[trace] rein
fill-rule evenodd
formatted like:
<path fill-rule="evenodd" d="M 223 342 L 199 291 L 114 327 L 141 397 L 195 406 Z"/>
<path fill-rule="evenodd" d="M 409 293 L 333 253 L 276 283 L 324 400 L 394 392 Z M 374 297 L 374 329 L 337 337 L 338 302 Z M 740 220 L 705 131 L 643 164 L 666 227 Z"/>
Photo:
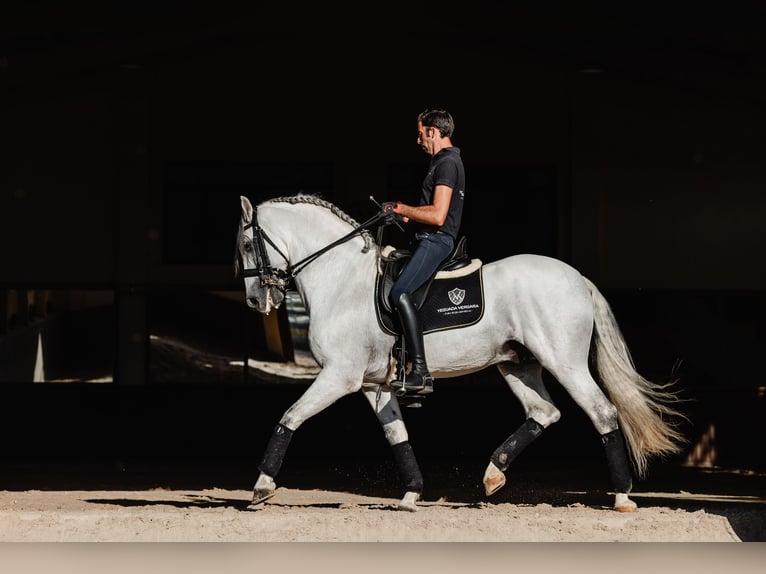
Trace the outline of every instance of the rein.
<path fill-rule="evenodd" d="M 255 206 L 251 223 L 244 226 L 242 231 L 253 228 L 253 245 L 258 263 L 256 269 L 243 269 L 241 274 L 245 277 L 260 277 L 262 285 L 274 286 L 281 289 L 285 289 L 290 281 L 294 280 L 298 273 L 310 263 L 326 252 L 360 234 L 366 229 L 372 227 L 380 221 L 387 218 L 387 214 L 378 213 L 345 235 L 294 264 L 290 264 L 287 257 L 277 246 L 262 227 L 257 222 L 257 208 Z M 275 250 L 288 264 L 285 269 L 274 269 L 271 265 L 265 246 L 264 241 L 271 245 Z"/>

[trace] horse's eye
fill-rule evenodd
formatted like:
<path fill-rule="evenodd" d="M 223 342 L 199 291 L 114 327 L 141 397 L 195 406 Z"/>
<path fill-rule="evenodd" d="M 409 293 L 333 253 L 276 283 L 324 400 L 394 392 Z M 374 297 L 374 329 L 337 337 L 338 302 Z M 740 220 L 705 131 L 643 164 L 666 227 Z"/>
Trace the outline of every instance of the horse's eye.
<path fill-rule="evenodd" d="M 253 250 L 252 244 L 248 243 L 247 242 L 244 246 L 244 250 L 249 253 L 250 252 Z"/>

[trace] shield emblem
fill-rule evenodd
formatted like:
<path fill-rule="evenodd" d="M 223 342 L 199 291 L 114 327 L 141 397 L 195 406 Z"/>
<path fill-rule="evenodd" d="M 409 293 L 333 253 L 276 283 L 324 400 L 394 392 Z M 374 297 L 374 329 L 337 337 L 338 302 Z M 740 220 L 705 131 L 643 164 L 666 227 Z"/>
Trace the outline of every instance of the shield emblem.
<path fill-rule="evenodd" d="M 465 297 L 465 289 L 455 288 L 448 292 L 449 300 L 455 305 L 460 305 L 463 301 Z"/>

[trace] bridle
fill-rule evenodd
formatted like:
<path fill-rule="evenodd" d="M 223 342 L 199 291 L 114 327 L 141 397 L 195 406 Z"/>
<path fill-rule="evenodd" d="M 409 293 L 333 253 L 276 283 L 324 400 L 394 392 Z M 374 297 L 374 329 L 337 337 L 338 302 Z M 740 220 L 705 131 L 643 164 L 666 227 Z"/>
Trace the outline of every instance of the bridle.
<path fill-rule="evenodd" d="M 287 256 L 283 253 L 257 221 L 257 207 L 253 207 L 252 221 L 243 226 L 242 231 L 252 228 L 253 239 L 243 241 L 244 245 L 249 245 L 255 255 L 256 267 L 251 269 L 245 269 L 243 264 L 241 272 L 243 277 L 259 277 L 261 287 L 276 288 L 284 293 L 288 289 L 298 273 L 310 263 L 326 252 L 359 234 L 383 220 L 385 225 L 388 220 L 386 214 L 378 213 L 339 239 L 322 248 L 294 264 L 290 264 Z M 286 268 L 276 268 L 272 266 L 266 247 L 266 242 L 284 259 L 287 264 Z"/>
<path fill-rule="evenodd" d="M 251 222 L 243 226 L 242 232 L 252 228 L 253 232 L 253 239 L 243 241 L 245 247 L 249 245 L 255 257 L 256 267 L 251 269 L 242 268 L 242 276 L 246 278 L 251 277 L 259 277 L 261 287 L 275 287 L 283 291 L 287 289 L 294 276 L 294 272 L 289 265 L 284 269 L 275 269 L 271 264 L 265 243 L 270 245 L 287 261 L 287 257 L 273 241 L 258 223 L 257 218 L 257 208 L 254 208 Z"/>

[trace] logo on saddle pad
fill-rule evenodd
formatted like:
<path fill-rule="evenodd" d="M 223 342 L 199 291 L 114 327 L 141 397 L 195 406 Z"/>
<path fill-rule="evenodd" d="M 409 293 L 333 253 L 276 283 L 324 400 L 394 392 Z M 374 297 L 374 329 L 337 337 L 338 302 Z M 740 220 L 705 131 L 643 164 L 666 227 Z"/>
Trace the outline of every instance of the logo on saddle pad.
<path fill-rule="evenodd" d="M 440 291 L 437 284 L 437 290 L 430 295 L 423 308 L 424 332 L 469 325 L 481 318 L 483 306 L 483 297 L 480 284 L 466 285 L 466 288 L 456 287 L 447 291 L 447 285 Z M 444 306 L 444 293 L 453 305 Z"/>
<path fill-rule="evenodd" d="M 455 305 L 459 305 L 463 302 L 466 293 L 464 289 L 456 288 L 448 292 L 448 296 L 451 302 Z"/>

